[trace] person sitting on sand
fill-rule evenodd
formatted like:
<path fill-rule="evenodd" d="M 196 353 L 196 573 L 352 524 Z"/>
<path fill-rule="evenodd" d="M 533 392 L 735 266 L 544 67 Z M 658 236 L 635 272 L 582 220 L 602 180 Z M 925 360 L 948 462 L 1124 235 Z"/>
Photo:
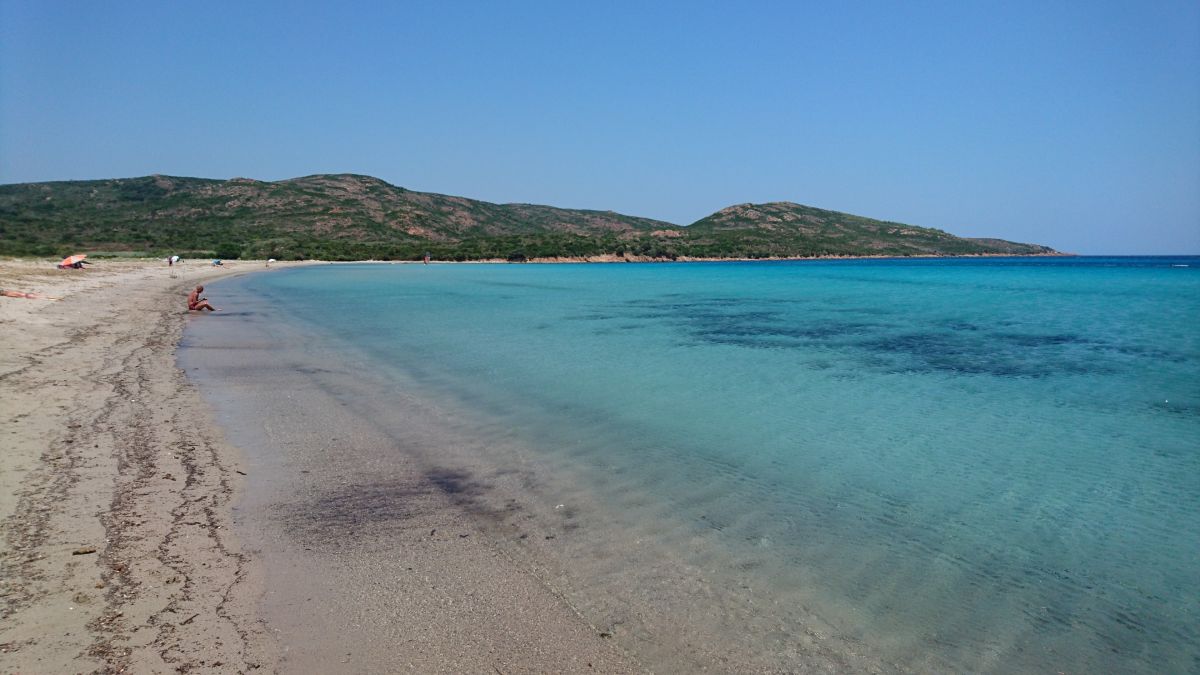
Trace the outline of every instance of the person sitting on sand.
<path fill-rule="evenodd" d="M 213 311 L 220 311 L 209 303 L 207 299 L 200 296 L 204 289 L 203 285 L 199 285 L 189 294 L 187 302 L 189 311 L 200 311 L 204 310 Z"/>

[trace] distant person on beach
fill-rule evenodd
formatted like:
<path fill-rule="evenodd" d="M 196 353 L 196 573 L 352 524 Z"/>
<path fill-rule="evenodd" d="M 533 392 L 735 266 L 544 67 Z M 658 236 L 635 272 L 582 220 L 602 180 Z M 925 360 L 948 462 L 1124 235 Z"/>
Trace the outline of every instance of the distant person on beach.
<path fill-rule="evenodd" d="M 0 289 L 0 296 L 27 299 L 36 299 L 61 300 L 61 298 L 42 295 L 40 294 L 30 293 L 5 289 Z"/>
<path fill-rule="evenodd" d="M 200 311 L 204 310 L 213 311 L 219 311 L 205 298 L 200 296 L 204 289 L 203 285 L 198 285 L 188 296 L 187 304 L 189 311 Z"/>

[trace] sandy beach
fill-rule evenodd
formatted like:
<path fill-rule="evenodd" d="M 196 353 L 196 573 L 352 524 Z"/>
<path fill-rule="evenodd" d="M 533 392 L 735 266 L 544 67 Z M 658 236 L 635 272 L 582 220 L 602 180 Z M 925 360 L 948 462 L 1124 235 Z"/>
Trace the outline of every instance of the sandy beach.
<path fill-rule="evenodd" d="M 231 535 L 229 513 L 238 488 L 238 454 L 208 422 L 202 403 L 174 364 L 174 351 L 186 314 L 181 293 L 196 283 L 262 266 L 232 262 L 221 269 L 196 263 L 169 268 L 160 261 L 100 261 L 86 270 L 56 270 L 51 262 L 7 261 L 0 263 L 0 288 L 60 297 L 61 301 L 0 297 L 0 388 L 3 397 L 4 453 L 0 455 L 1 595 L 0 646 L 4 672 L 234 672 L 276 665 L 275 646 L 254 614 L 260 573 Z"/>
<path fill-rule="evenodd" d="M 489 546 L 466 512 L 422 483 L 429 477 L 400 476 L 420 498 L 427 520 L 455 528 L 449 540 L 429 536 L 402 553 L 424 572 L 418 581 L 390 584 L 396 598 L 389 626 L 413 632 L 359 646 L 349 627 L 327 625 L 345 618 L 335 613 L 294 612 L 291 624 L 270 621 L 262 608 L 269 593 L 276 608 L 318 586 L 298 565 L 284 570 L 264 564 L 258 543 L 240 534 L 233 515 L 249 473 L 242 452 L 228 443 L 205 401 L 177 366 L 175 352 L 186 321 L 205 319 L 183 312 L 185 294 L 194 284 L 262 268 L 262 262 L 230 262 L 220 269 L 197 262 L 169 268 L 161 261 L 100 261 L 87 270 L 55 270 L 52 262 L 0 261 L 0 288 L 57 297 L 61 300 L 0 297 L 0 416 L 4 421 L 4 451 L 0 456 L 0 599 L 0 671 L 27 673 L 92 672 L 396 672 L 638 672 L 641 667 L 581 617 L 549 587 Z"/>

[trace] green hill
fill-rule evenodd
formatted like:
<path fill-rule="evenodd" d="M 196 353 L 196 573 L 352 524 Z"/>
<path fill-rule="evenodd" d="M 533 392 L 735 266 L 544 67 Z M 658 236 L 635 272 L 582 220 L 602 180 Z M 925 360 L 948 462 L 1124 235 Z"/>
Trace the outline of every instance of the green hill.
<path fill-rule="evenodd" d="M 0 185 L 0 254 L 53 256 L 81 250 L 228 257 L 354 259 L 417 259 L 428 250 L 435 258 L 455 260 L 616 255 L 660 258 L 801 257 L 824 255 L 878 255 L 1053 254 L 1047 247 L 984 239 L 962 239 L 937 230 L 875 220 L 783 202 L 729 207 L 688 227 L 606 211 L 577 210 L 526 204 L 497 204 L 459 197 L 411 191 L 368 176 L 343 174 L 313 176 L 273 182 L 244 179 L 221 180 L 159 176 L 125 179 Z"/>
<path fill-rule="evenodd" d="M 709 251 L 735 251 L 737 257 L 797 257 L 852 255 L 883 256 L 1004 254 L 1017 255 L 1043 255 L 1056 253 L 1053 249 L 1043 246 L 1010 242 L 998 239 L 971 239 L 957 237 L 940 230 L 878 220 L 786 202 L 775 202 L 763 204 L 742 204 L 729 207 L 698 221 L 687 228 L 694 255 L 703 256 Z"/>

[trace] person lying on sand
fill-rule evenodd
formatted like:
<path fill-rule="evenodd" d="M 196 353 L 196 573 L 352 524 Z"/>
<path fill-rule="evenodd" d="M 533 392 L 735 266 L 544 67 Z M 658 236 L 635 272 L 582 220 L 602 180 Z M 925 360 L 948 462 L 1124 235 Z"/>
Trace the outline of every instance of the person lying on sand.
<path fill-rule="evenodd" d="M 61 298 L 32 293 L 3 289 L 0 289 L 0 296 L 17 298 L 32 299 L 62 300 Z"/>
<path fill-rule="evenodd" d="M 213 311 L 220 311 L 209 303 L 207 299 L 200 296 L 204 289 L 203 285 L 199 285 L 189 294 L 187 303 L 189 311 L 200 311 L 204 310 Z"/>

